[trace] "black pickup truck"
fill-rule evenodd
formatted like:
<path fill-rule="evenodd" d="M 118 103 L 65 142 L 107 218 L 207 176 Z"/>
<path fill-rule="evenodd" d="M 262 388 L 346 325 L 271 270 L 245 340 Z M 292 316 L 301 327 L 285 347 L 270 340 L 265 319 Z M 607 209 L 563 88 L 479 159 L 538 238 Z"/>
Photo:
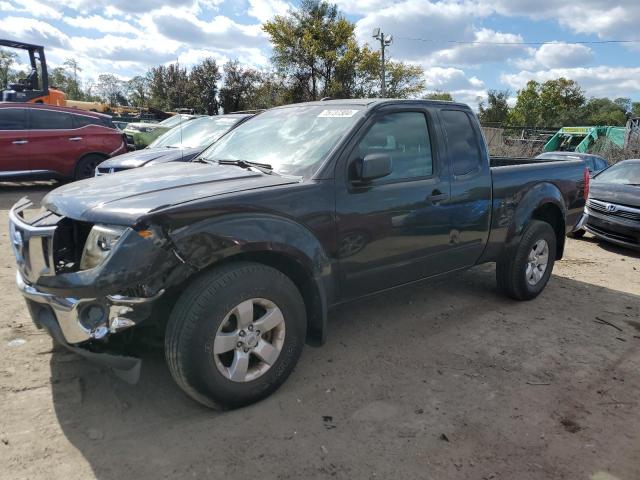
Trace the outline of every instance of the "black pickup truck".
<path fill-rule="evenodd" d="M 487 262 L 496 262 L 497 285 L 511 298 L 533 300 L 546 286 L 556 260 L 562 257 L 566 234 L 574 229 L 582 215 L 589 175 L 582 161 L 543 162 L 502 159 L 492 167 L 478 122 L 468 106 L 449 102 L 386 100 L 337 100 L 287 106 L 265 111 L 234 129 L 190 163 L 165 164 L 77 182 L 55 189 L 43 201 L 43 208 L 35 214 L 26 198 L 10 210 L 11 239 L 18 264 L 17 281 L 35 323 L 75 352 L 104 363 L 135 381 L 141 364 L 137 358 L 113 354 L 127 330 L 141 335 L 158 327 L 164 336 L 166 359 L 175 381 L 188 395 L 208 406 L 236 407 L 260 400 L 277 389 L 291 373 L 305 343 L 321 344 L 327 333 L 327 312 L 337 304 L 377 292 Z"/>

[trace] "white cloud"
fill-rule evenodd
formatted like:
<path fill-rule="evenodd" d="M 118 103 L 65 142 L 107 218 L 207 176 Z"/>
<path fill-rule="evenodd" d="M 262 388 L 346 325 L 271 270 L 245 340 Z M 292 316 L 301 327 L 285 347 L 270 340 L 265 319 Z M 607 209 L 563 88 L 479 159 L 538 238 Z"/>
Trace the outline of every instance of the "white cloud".
<path fill-rule="evenodd" d="M 5 36 L 12 38 L 18 38 L 22 41 L 51 47 L 70 48 L 71 44 L 68 36 L 60 30 L 48 23 L 41 20 L 12 16 L 0 19 L 0 31 Z"/>
<path fill-rule="evenodd" d="M 80 17 L 82 16 L 75 17 L 65 16 L 62 20 L 66 23 L 77 28 L 96 31 L 106 33 L 131 34 L 137 35 L 137 34 L 141 33 L 139 28 L 128 22 L 115 19 L 107 19 L 98 15 Z"/>
<path fill-rule="evenodd" d="M 433 65 L 459 65 L 464 66 L 503 62 L 514 58 L 526 54 L 527 50 L 525 46 L 521 45 L 509 45 L 513 43 L 523 42 L 523 38 L 519 35 L 514 34 L 497 32 L 489 29 L 482 29 L 474 32 L 473 44 L 457 44 L 449 48 L 437 51 L 431 54 L 427 59 L 423 60 L 424 66 Z"/>
<path fill-rule="evenodd" d="M 640 92 L 640 67 L 619 67 L 598 66 L 594 67 L 558 68 L 535 71 L 523 71 L 512 74 L 502 74 L 501 81 L 514 90 L 522 89 L 530 79 L 542 82 L 563 77 L 576 81 L 583 87 L 588 96 L 614 98 L 624 96 L 629 96 L 633 93 Z"/>
<path fill-rule="evenodd" d="M 474 76 L 468 77 L 463 70 L 456 68 L 433 67 L 425 70 L 425 74 L 426 88 L 428 92 L 443 91 L 451 93 L 454 99 L 461 102 L 469 104 L 472 108 L 476 108 L 480 99 L 486 98 L 486 89 L 483 81 Z"/>
<path fill-rule="evenodd" d="M 568 68 L 584 66 L 590 63 L 594 60 L 594 53 L 592 49 L 582 44 L 556 42 L 542 45 L 537 49 L 529 49 L 530 57 L 514 63 L 519 67 L 528 70 L 533 70 L 539 68 Z"/>
<path fill-rule="evenodd" d="M 609 0 L 583 0 L 579 2 L 559 2 L 555 0 L 479 0 L 479 6 L 486 9 L 491 9 L 500 15 L 519 16 L 540 20 L 554 20 L 564 27 L 576 33 L 593 34 L 597 35 L 601 38 L 632 39 L 636 40 L 640 39 L 640 30 L 638 26 L 640 22 L 640 2 L 636 0 L 617 0 L 613 3 Z"/>
<path fill-rule="evenodd" d="M 265 22 L 277 15 L 285 15 L 288 10 L 292 8 L 291 4 L 282 0 L 249 0 L 249 4 L 248 15 L 257 19 L 261 22 Z"/>
<path fill-rule="evenodd" d="M 62 17 L 60 10 L 36 0 L 22 0 L 18 1 L 13 0 L 9 1 L 0 1 L 0 11 L 20 13 L 26 13 L 35 17 L 40 17 L 48 19 L 58 19 Z"/>

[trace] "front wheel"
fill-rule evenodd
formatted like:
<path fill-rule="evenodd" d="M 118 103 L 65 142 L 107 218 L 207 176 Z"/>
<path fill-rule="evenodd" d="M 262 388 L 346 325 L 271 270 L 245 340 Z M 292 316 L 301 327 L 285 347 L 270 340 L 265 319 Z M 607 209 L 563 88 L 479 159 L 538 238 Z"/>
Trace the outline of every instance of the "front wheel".
<path fill-rule="evenodd" d="M 235 408 L 261 400 L 275 391 L 290 375 L 302 351 L 306 333 L 306 314 L 304 302 L 297 288 L 290 279 L 276 269 L 260 264 L 243 262 L 224 266 L 203 274 L 186 289 L 174 307 L 167 326 L 165 342 L 165 353 L 171 374 L 181 388 L 196 401 L 213 408 Z"/>
<path fill-rule="evenodd" d="M 80 180 L 88 178 L 95 176 L 95 170 L 97 166 L 105 160 L 105 158 L 97 154 L 89 154 L 80 159 L 77 163 L 74 176 L 75 180 Z"/>
<path fill-rule="evenodd" d="M 496 265 L 496 275 L 499 289 L 512 298 L 519 300 L 529 300 L 537 297 L 545 287 L 551 275 L 556 257 L 556 238 L 554 230 L 547 222 L 532 220 L 526 228 L 519 243 L 515 249 L 504 253 Z"/>

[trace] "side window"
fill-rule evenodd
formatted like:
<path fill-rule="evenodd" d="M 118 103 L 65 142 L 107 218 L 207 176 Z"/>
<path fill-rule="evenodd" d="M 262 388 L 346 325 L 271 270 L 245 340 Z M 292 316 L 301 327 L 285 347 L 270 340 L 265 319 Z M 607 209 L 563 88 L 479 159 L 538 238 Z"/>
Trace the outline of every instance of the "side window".
<path fill-rule="evenodd" d="M 468 174 L 478 170 L 481 166 L 482 156 L 478 146 L 478 140 L 470 118 L 468 114 L 462 111 L 450 110 L 441 110 L 441 116 L 447 139 L 448 150 L 453 166 L 453 173 L 457 176 Z"/>
<path fill-rule="evenodd" d="M 17 108 L 2 108 L 0 111 L 0 130 L 26 130 L 26 110 Z"/>
<path fill-rule="evenodd" d="M 79 128 L 90 125 L 99 125 L 101 124 L 100 120 L 92 117 L 81 115 L 73 115 L 73 128 Z"/>
<path fill-rule="evenodd" d="M 377 120 L 359 143 L 352 155 L 352 159 L 363 158 L 370 153 L 388 153 L 392 159 L 393 169 L 391 175 L 378 180 L 382 182 L 403 179 L 429 176 L 433 174 L 433 163 L 431 146 L 426 118 L 423 113 L 415 112 L 400 112 L 388 114 Z"/>
<path fill-rule="evenodd" d="M 69 129 L 73 129 L 72 115 L 64 112 L 59 112 L 51 110 L 37 109 L 32 109 L 30 112 L 30 119 L 31 129 L 36 130 Z"/>

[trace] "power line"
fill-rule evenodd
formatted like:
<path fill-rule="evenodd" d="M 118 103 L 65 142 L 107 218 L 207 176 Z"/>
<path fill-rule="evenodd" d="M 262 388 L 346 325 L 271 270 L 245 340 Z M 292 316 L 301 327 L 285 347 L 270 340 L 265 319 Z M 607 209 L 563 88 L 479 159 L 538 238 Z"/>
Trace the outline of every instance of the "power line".
<path fill-rule="evenodd" d="M 503 42 L 481 41 L 461 41 L 437 39 L 425 39 L 421 38 L 396 36 L 396 38 L 400 39 L 433 43 L 465 44 L 474 45 L 502 45 L 506 46 L 513 45 L 536 45 L 559 44 L 580 44 L 584 45 L 603 44 L 627 44 L 640 43 L 640 40 L 611 40 L 589 41 L 561 41 L 523 42 Z"/>

